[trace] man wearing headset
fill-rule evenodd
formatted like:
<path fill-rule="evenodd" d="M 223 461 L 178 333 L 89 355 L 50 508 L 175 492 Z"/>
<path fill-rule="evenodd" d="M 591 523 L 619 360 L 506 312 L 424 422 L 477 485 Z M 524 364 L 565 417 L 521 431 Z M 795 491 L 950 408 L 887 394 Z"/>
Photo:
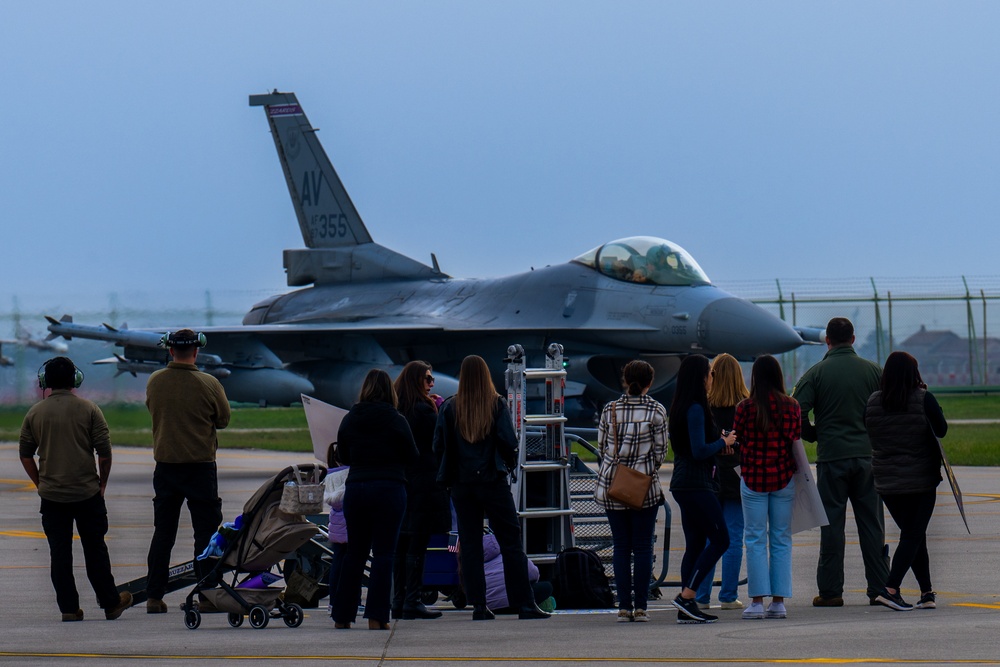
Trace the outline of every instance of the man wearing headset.
<path fill-rule="evenodd" d="M 146 404 L 152 419 L 154 470 L 153 480 L 154 528 L 147 559 L 147 613 L 165 613 L 168 607 L 162 599 L 166 591 L 171 551 L 175 541 L 182 504 L 187 501 L 194 532 L 194 556 L 201 553 L 222 521 L 221 500 L 218 493 L 216 461 L 217 429 L 224 429 L 230 421 L 230 407 L 224 389 L 216 378 L 197 369 L 196 362 L 199 348 L 206 344 L 205 336 L 190 329 L 165 334 L 161 343 L 168 347 L 172 359 L 165 368 L 152 373 L 147 383 Z M 202 577 L 201 561 L 195 560 L 195 575 Z"/>
<path fill-rule="evenodd" d="M 19 454 L 22 465 L 41 497 L 42 526 L 49 545 L 51 562 L 50 573 L 63 621 L 82 621 L 84 616 L 73 574 L 73 528 L 75 523 L 84 554 L 87 576 L 107 619 L 115 620 L 132 604 L 132 595 L 128 592 L 118 593 L 112 572 L 109 554 L 104 538 L 109 526 L 104 496 L 112 463 L 112 449 L 107 422 L 97 405 L 72 393 L 82 384 L 83 375 L 68 357 L 56 357 L 44 363 L 37 376 L 43 393 L 50 388 L 51 394 L 30 408 L 22 424 L 19 442 Z"/>

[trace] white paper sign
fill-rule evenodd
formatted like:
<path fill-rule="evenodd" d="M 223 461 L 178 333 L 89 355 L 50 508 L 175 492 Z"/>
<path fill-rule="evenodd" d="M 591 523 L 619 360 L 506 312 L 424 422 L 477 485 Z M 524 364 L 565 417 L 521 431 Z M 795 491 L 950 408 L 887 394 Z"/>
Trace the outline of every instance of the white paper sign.
<path fill-rule="evenodd" d="M 326 465 L 328 447 L 336 441 L 340 425 L 348 410 L 331 405 L 309 396 L 300 394 L 313 446 L 314 455 L 322 464 Z"/>

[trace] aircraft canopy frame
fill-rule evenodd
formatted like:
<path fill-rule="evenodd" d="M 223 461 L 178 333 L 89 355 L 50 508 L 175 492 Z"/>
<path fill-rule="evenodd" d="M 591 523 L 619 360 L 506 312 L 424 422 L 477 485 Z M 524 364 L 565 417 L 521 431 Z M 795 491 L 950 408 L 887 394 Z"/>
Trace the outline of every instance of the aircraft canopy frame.
<path fill-rule="evenodd" d="M 655 286 L 685 286 L 711 284 L 710 279 L 690 254 L 680 246 L 664 239 L 647 236 L 635 236 L 612 241 L 589 251 L 571 260 L 598 270 L 607 277 L 624 282 L 645 283 Z"/>

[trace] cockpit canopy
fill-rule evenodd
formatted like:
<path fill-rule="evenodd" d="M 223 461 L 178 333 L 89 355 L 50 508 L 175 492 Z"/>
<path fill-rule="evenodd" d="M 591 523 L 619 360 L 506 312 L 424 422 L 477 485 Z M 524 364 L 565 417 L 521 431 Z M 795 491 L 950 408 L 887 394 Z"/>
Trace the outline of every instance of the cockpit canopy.
<path fill-rule="evenodd" d="M 596 269 L 610 278 L 630 282 L 667 286 L 681 286 L 711 283 L 709 279 L 695 260 L 681 247 L 669 241 L 655 237 L 639 236 L 617 240 L 598 247 L 572 260 Z"/>

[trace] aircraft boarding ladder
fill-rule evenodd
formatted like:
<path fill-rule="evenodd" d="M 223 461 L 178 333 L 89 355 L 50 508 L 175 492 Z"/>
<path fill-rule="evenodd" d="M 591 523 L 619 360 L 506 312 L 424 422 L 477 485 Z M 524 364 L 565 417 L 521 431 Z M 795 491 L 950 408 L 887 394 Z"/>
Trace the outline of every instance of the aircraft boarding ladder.
<path fill-rule="evenodd" d="M 523 546 L 528 557 L 538 565 L 553 565 L 559 552 L 564 548 L 573 546 L 572 510 L 570 503 L 570 469 L 568 445 L 564 437 L 565 417 L 563 413 L 566 372 L 563 367 L 563 347 L 554 343 L 546 349 L 545 368 L 527 368 L 522 345 L 511 345 L 507 352 L 505 379 L 507 397 L 519 443 L 518 462 L 511 488 L 520 521 Z M 528 414 L 529 388 L 544 390 L 544 414 Z"/>

